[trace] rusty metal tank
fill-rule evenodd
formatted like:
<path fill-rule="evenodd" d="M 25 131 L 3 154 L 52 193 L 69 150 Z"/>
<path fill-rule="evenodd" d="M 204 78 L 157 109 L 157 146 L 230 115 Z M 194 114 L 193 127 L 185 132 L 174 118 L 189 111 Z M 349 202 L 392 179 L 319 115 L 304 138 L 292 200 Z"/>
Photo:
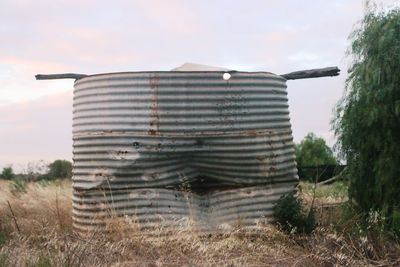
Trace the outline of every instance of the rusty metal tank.
<path fill-rule="evenodd" d="M 73 219 L 75 228 L 81 231 L 99 229 L 106 224 L 106 219 L 112 214 L 136 223 L 142 228 L 173 227 L 189 223 L 200 231 L 212 231 L 235 225 L 250 227 L 271 220 L 273 206 L 280 196 L 293 191 L 298 183 L 293 141 L 289 117 L 286 79 L 281 76 L 266 72 L 245 72 L 201 71 L 189 72 L 168 71 L 164 72 L 132 72 L 100 74 L 85 76 L 75 81 L 73 108 Z"/>

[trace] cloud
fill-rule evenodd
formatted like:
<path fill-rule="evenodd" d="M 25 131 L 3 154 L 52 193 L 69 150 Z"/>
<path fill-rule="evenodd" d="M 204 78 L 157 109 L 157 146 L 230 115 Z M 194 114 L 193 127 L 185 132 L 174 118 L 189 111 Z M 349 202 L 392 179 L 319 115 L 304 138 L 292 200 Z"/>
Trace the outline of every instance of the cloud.
<path fill-rule="evenodd" d="M 0 124 L 1 132 L 0 145 L 2 152 L 0 155 L 0 166 L 4 166 L 10 164 L 25 164 L 30 161 L 35 161 L 41 159 L 49 161 L 59 158 L 65 158 L 71 160 L 72 156 L 72 91 L 47 96 L 32 101 L 24 101 L 17 104 L 0 106 Z"/>
<path fill-rule="evenodd" d="M 0 106 L 14 103 L 22 101 L 26 101 L 33 100 L 42 96 L 53 94 L 69 90 L 71 84 L 64 81 L 51 81 L 47 83 L 42 83 L 35 81 L 34 75 L 41 72 L 50 73 L 65 72 L 68 68 L 67 66 L 60 64 L 42 61 L 34 61 L 32 60 L 13 57 L 1 56 L 0 54 L 0 69 L 1 93 Z"/>

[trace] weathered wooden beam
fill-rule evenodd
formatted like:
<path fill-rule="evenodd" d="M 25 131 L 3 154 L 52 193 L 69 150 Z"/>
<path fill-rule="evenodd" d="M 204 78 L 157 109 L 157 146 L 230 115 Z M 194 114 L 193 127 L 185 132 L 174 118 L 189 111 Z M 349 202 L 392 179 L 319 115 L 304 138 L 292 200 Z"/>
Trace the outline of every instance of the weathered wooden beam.
<path fill-rule="evenodd" d="M 61 74 L 39 74 L 35 75 L 36 80 L 41 80 L 58 79 L 79 79 L 87 76 L 89 76 L 85 74 L 67 73 L 63 73 Z"/>
<path fill-rule="evenodd" d="M 327 68 L 304 70 L 289 73 L 280 75 L 281 76 L 288 80 L 304 79 L 309 78 L 314 78 L 332 76 L 338 76 L 341 70 L 337 67 L 327 67 Z M 38 74 L 34 76 L 38 80 L 61 79 L 79 79 L 87 76 L 89 76 L 85 74 L 67 73 L 64 73 L 60 74 Z"/>
<path fill-rule="evenodd" d="M 297 71 L 281 75 L 279 76 L 281 76 L 288 80 L 304 79 L 309 78 L 314 78 L 332 76 L 338 76 L 340 73 L 340 69 L 337 67 L 328 67 L 326 68 L 314 69 Z"/>
<path fill-rule="evenodd" d="M 317 183 L 318 186 L 331 183 L 332 182 L 340 178 L 342 178 L 344 173 L 346 169 L 346 166 L 340 173 L 335 176 L 333 176 L 333 177 L 321 182 Z"/>

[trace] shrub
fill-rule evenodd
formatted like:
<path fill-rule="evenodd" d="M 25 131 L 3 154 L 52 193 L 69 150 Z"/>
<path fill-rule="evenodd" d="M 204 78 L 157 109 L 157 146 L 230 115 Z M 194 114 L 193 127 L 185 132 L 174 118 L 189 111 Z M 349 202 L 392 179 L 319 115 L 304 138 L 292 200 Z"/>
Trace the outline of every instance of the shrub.
<path fill-rule="evenodd" d="M 315 213 L 312 206 L 310 210 L 307 215 L 303 212 L 301 202 L 295 197 L 293 193 L 288 194 L 284 195 L 279 199 L 274 207 L 274 216 L 278 224 L 285 232 L 292 233 L 311 233 L 315 228 L 316 224 Z"/>
<path fill-rule="evenodd" d="M 60 178 L 62 179 L 67 178 L 71 178 L 72 176 L 72 163 L 66 160 L 55 160 L 54 162 L 49 165 L 49 171 L 47 175 L 48 178 L 51 179 L 55 179 Z"/>
<path fill-rule="evenodd" d="M 0 173 L 0 178 L 6 179 L 10 180 L 15 178 L 16 177 L 11 166 L 3 168 L 1 175 Z"/>

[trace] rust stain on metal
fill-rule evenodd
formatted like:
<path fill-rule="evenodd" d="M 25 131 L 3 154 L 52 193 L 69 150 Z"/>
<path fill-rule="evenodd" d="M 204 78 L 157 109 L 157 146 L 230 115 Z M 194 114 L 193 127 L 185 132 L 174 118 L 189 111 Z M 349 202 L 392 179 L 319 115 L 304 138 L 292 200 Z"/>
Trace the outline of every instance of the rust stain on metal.
<path fill-rule="evenodd" d="M 255 137 L 258 136 L 258 132 L 255 130 L 249 130 L 251 131 L 247 131 L 246 134 L 246 135 Z"/>

